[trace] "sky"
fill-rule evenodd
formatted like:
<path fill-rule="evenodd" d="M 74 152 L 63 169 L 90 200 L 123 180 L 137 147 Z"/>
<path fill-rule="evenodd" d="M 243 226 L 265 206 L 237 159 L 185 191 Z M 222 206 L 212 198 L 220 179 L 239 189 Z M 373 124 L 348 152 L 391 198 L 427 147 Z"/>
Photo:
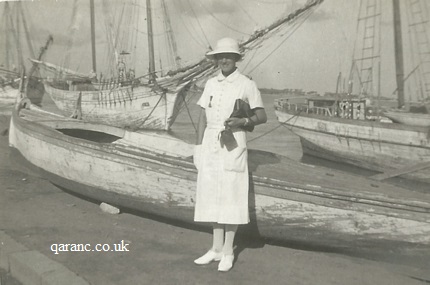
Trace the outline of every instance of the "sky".
<path fill-rule="evenodd" d="M 245 60 L 238 65 L 241 71 L 254 79 L 259 87 L 279 89 L 291 88 L 309 91 L 314 90 L 320 93 L 335 91 L 339 73 L 347 77 L 350 71 L 356 32 L 359 0 L 325 0 L 304 23 L 297 27 L 294 31 L 267 43 L 267 49 L 260 49 L 264 52 L 245 56 Z M 170 19 L 178 50 L 183 63 L 191 62 L 203 57 L 209 46 L 215 46 L 217 40 L 223 37 L 231 37 L 240 41 L 245 39 L 257 29 L 261 29 L 271 23 L 283 14 L 289 13 L 304 4 L 306 0 L 165 0 L 170 15 Z M 54 43 L 47 52 L 45 60 L 60 65 L 68 54 L 70 61 L 70 68 L 87 74 L 91 69 L 91 55 L 89 27 L 89 0 L 37 0 L 35 1 L 20 1 L 29 15 L 28 20 L 34 45 L 38 47 L 43 46 L 49 33 L 54 36 Z M 394 59 L 392 32 L 390 23 L 392 16 L 391 0 L 381 0 L 384 13 L 382 20 L 382 63 L 381 72 L 384 77 L 381 86 L 381 92 L 389 96 L 395 89 Z M 106 47 L 106 33 L 103 10 L 106 9 L 101 0 L 95 0 L 96 16 L 96 26 L 103 27 L 96 29 L 98 52 Z M 155 23 L 162 11 L 161 0 L 153 0 L 152 7 L 155 15 L 154 32 L 156 39 L 160 38 L 162 23 Z M 128 60 L 132 62 L 141 62 L 141 69 L 145 70 L 145 60 L 135 55 L 146 54 L 146 38 L 137 43 L 136 52 Z M 142 20 L 146 19 L 144 8 L 146 1 L 141 0 L 133 8 Z M 123 1 L 106 0 L 109 9 L 117 11 L 124 9 Z M 97 55 L 98 65 L 103 66 L 103 56 Z M 143 27 L 135 34 L 146 35 Z M 404 67 L 411 69 L 410 64 L 406 62 Z M 0 38 L 4 41 L 4 32 Z M 0 5 L 4 7 L 4 0 Z"/>

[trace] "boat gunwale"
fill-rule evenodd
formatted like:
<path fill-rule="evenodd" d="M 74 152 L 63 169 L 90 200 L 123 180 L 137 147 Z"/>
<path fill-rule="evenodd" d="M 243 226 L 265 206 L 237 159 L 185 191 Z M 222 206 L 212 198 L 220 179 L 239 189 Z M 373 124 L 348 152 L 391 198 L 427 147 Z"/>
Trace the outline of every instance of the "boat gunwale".
<path fill-rule="evenodd" d="M 17 127 L 28 129 L 33 134 L 26 134 L 34 137 L 35 135 L 41 137 L 47 133 L 53 134 L 50 136 L 61 141 L 65 141 L 72 145 L 76 145 L 76 140 L 78 140 L 79 146 L 102 152 L 109 150 L 112 155 L 131 159 L 136 163 L 132 165 L 140 165 L 146 163 L 152 163 L 156 165 L 160 165 L 167 166 L 172 169 L 177 169 L 178 163 L 181 165 L 181 170 L 196 175 L 197 171 L 192 163 L 191 159 L 173 157 L 165 154 L 161 154 L 147 149 L 143 149 L 131 146 L 135 150 L 140 151 L 127 150 L 125 146 L 113 145 L 110 143 L 100 143 L 74 137 L 70 137 L 51 127 L 34 121 L 28 121 L 20 117 L 14 109 L 13 116 L 15 120 L 18 116 Z M 402 211 L 406 211 L 411 210 L 417 214 L 425 214 L 430 213 L 430 203 L 419 201 L 413 201 L 402 200 L 403 204 L 396 202 L 397 206 L 392 204 L 393 200 L 387 198 L 378 200 L 369 198 L 366 202 L 366 198 L 358 195 L 347 195 L 339 189 L 323 187 L 317 190 L 301 186 L 302 190 L 288 181 L 282 181 L 267 177 L 252 174 L 253 182 L 257 185 L 270 189 L 271 191 L 254 189 L 255 193 L 261 195 L 277 198 L 285 198 L 288 193 L 314 198 L 315 197 L 327 199 L 337 196 L 337 199 L 347 203 L 355 203 L 359 205 L 368 205 L 385 208 L 389 208 Z M 95 124 L 77 121 L 78 125 L 90 126 Z M 301 199 L 294 199 L 294 197 L 288 197 L 289 200 L 302 201 Z M 145 157 L 145 163 L 138 159 L 143 156 Z M 314 202 L 314 204 L 327 206 L 327 204 Z M 107 127 L 116 130 L 124 130 L 114 127 Z M 428 217 L 421 217 L 424 221 L 428 221 Z M 64 145 L 60 147 L 66 148 Z M 184 177 L 182 174 L 178 176 Z"/>
<path fill-rule="evenodd" d="M 281 108 L 275 108 L 275 112 L 286 113 L 292 116 L 300 117 L 300 116 L 312 118 L 317 119 L 324 121 L 330 121 L 345 125 L 348 124 L 354 124 L 363 126 L 367 126 L 373 128 L 394 129 L 408 131 L 421 132 L 425 132 L 429 131 L 429 128 L 421 126 L 406 125 L 395 123 L 385 122 L 381 122 L 369 120 L 360 120 L 348 119 L 318 114 L 312 114 L 304 112 L 283 109 Z M 284 121 L 279 123 L 285 123 Z"/>
<path fill-rule="evenodd" d="M 294 125 L 294 117 L 301 117 L 319 120 L 319 121 L 336 123 L 342 125 L 348 125 L 355 124 L 355 125 L 367 127 L 372 130 L 377 129 L 394 129 L 407 132 L 416 133 L 430 133 L 430 129 L 426 127 L 416 126 L 406 126 L 402 124 L 392 123 L 377 122 L 373 121 L 353 120 L 352 119 L 345 123 L 345 119 L 340 118 L 336 118 L 328 116 L 322 116 L 314 114 L 303 114 L 301 113 L 293 114 L 284 110 L 277 110 L 274 112 L 285 113 L 293 117 L 284 122 L 280 121 L 278 123 L 289 126 L 292 128 L 296 128 L 325 134 L 343 138 L 350 139 L 365 140 L 356 136 L 337 134 L 331 131 L 317 130 L 301 126 Z M 379 140 L 364 138 L 368 141 L 371 142 L 386 143 L 410 147 L 411 145 L 407 143 L 403 143 L 387 141 L 380 139 Z M 430 146 L 422 145 L 413 145 L 413 147 L 418 148 L 428 149 Z M 293 122 L 288 122 L 291 120 Z M 389 126 L 394 125 L 396 126 Z"/>

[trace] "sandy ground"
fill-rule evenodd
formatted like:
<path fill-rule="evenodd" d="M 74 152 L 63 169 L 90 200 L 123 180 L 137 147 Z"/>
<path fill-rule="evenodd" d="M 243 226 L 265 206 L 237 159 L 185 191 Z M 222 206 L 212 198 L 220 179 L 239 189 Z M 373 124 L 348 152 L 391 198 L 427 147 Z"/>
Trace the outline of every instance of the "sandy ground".
<path fill-rule="evenodd" d="M 51 259 L 61 263 L 92 284 L 236 284 L 317 284 L 321 285 L 350 284 L 364 285 L 385 284 L 396 285 L 430 284 L 430 265 L 428 256 L 419 252 L 415 254 L 410 252 L 408 256 L 386 255 L 375 258 L 356 257 L 301 248 L 292 248 L 287 245 L 279 246 L 242 237 L 237 242 L 236 259 L 234 267 L 229 273 L 218 273 L 216 263 L 198 267 L 193 264 L 193 260 L 207 250 L 211 241 L 211 235 L 207 232 L 154 217 L 125 213 L 113 215 L 102 212 L 98 204 L 69 194 L 45 180 L 19 161 L 11 153 L 7 143 L 8 118 L 0 115 L 0 228 L 10 236 L 30 249 L 39 251 Z M 93 247 L 97 244 L 107 244 L 112 245 L 123 241 L 128 244 L 128 251 L 116 252 L 60 252 L 56 255 L 51 249 L 53 244 L 89 244 Z"/>

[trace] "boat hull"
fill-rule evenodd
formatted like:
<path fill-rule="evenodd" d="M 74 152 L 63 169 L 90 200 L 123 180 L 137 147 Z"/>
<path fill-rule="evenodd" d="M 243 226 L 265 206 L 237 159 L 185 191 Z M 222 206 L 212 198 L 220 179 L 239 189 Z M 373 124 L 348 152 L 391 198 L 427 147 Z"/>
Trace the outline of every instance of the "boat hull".
<path fill-rule="evenodd" d="M 16 99 L 19 94 L 19 90 L 9 85 L 4 85 L 6 86 L 0 86 L 0 98 L 1 102 L 6 103 L 14 103 Z"/>
<path fill-rule="evenodd" d="M 144 150 L 138 147 L 139 143 L 129 144 L 130 140 L 141 135 L 112 127 L 68 120 L 38 120 L 30 112 L 20 116 L 16 109 L 12 116 L 9 135 L 9 144 L 19 152 L 21 156 L 55 184 L 75 193 L 100 201 L 110 203 L 121 208 L 131 209 L 193 224 L 193 213 L 197 171 L 192 164 L 191 157 L 186 155 L 176 156 L 168 155 L 163 151 Z M 261 154 L 250 152 L 251 167 L 255 172 L 250 177 L 250 209 L 251 223 L 246 228 L 246 232 L 274 240 L 355 249 L 365 246 L 372 249 L 375 245 L 385 245 L 389 242 L 396 243 L 430 244 L 430 205 L 423 196 L 416 199 L 381 199 L 381 195 L 373 195 L 369 190 L 365 196 L 356 196 L 359 190 L 349 193 L 331 188 L 311 185 L 304 182 L 312 183 L 312 174 L 300 181 L 292 179 L 287 168 L 280 168 L 281 159 L 276 156 L 270 156 L 268 161 L 261 163 L 268 157 Z M 180 149 L 183 154 L 192 152 L 192 146 L 168 137 L 159 136 L 159 145 L 165 146 L 170 143 Z M 73 132 L 89 132 L 96 131 L 106 136 L 102 141 L 99 135 L 97 141 L 87 138 L 77 138 Z M 267 171 L 279 178 L 288 177 L 283 180 L 268 177 Z M 142 142 L 153 136 L 143 134 Z M 328 179 L 321 173 L 320 182 Z M 367 188 L 362 181 L 358 189 Z M 351 182 L 351 178 L 346 177 L 345 185 Z M 309 170 L 299 169 L 298 172 L 309 173 Z M 387 189 L 387 193 L 394 193 L 394 189 Z"/>
<path fill-rule="evenodd" d="M 28 91 L 26 95 L 29 100 L 30 100 L 32 104 L 39 105 L 41 104 L 44 94 L 44 87 L 41 82 L 34 78 L 30 78 L 29 82 L 27 87 Z M 8 84 L 0 87 L 0 102 L 5 103 L 9 103 L 14 104 L 17 99 L 20 95 L 19 86 L 18 82 L 13 84 Z"/>
<path fill-rule="evenodd" d="M 279 122 L 289 127 L 294 133 L 300 137 L 304 153 L 330 160 L 343 162 L 364 168 L 383 172 L 389 170 L 402 168 L 430 161 L 430 141 L 427 128 L 414 127 L 397 124 L 368 121 L 343 119 L 309 114 L 299 114 L 295 111 L 275 110 Z M 403 175 L 406 177 L 430 183 L 430 167 Z"/>
<path fill-rule="evenodd" d="M 185 101 L 186 89 L 187 83 L 179 84 L 173 91 L 166 89 L 160 89 L 144 86 L 139 86 L 135 87 L 131 86 L 119 87 L 106 90 L 94 91 L 72 91 L 55 88 L 52 84 L 47 82 L 44 84 L 46 92 L 65 116 L 72 116 L 79 110 L 82 120 L 90 122 L 111 125 L 116 127 L 132 129 L 144 129 L 169 130 Z M 78 103 L 79 95 L 81 98 Z"/>
<path fill-rule="evenodd" d="M 383 114 L 394 122 L 413 126 L 417 126 L 430 127 L 430 114 L 413 113 L 407 112 L 391 112 L 387 111 Z"/>

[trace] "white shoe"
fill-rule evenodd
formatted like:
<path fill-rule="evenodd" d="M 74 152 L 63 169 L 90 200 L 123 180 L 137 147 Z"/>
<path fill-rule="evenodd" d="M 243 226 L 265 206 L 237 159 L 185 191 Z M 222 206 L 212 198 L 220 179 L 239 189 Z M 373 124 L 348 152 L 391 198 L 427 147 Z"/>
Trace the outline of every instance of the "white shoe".
<path fill-rule="evenodd" d="M 211 263 L 213 261 L 217 261 L 221 260 L 222 256 L 222 252 L 216 252 L 212 250 L 209 250 L 207 253 L 195 260 L 194 261 L 195 264 L 199 265 L 203 265 Z"/>
<path fill-rule="evenodd" d="M 232 255 L 225 255 L 225 253 L 222 257 L 220 262 L 218 266 L 218 271 L 225 272 L 229 271 L 233 266 L 234 257 L 233 253 Z"/>

